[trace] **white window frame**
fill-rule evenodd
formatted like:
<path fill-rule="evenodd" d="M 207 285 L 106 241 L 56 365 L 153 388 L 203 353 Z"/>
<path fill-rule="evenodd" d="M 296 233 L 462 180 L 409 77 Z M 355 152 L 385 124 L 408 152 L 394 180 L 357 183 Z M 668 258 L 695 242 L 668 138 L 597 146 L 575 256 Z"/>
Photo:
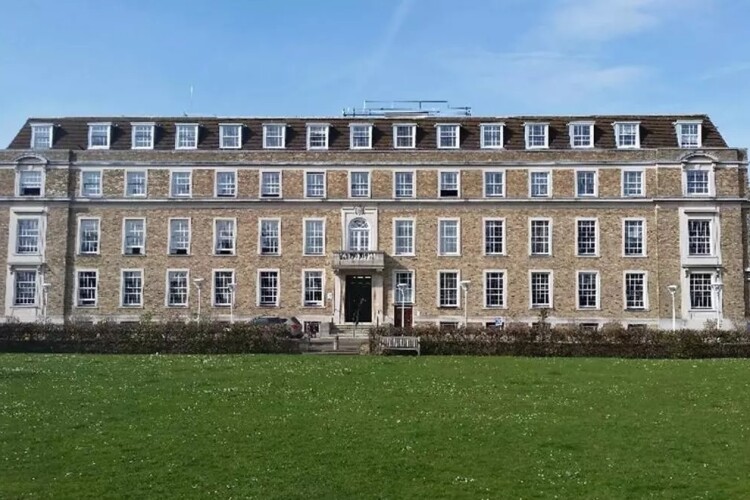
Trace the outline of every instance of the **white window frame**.
<path fill-rule="evenodd" d="M 103 178 L 104 172 L 100 169 L 82 169 L 79 174 L 79 196 L 86 198 L 101 198 L 103 195 Z M 87 194 L 85 191 L 85 184 L 84 180 L 87 174 L 98 174 L 98 193 L 92 194 Z"/>
<path fill-rule="evenodd" d="M 73 303 L 75 308 L 86 309 L 98 308 L 98 289 L 100 281 L 99 278 L 99 273 L 98 269 L 88 268 L 75 268 L 75 280 L 74 295 L 75 299 Z M 94 303 L 90 305 L 82 305 L 80 299 L 80 273 L 94 273 L 96 282 L 96 286 L 93 288 L 94 292 Z"/>
<path fill-rule="evenodd" d="M 595 123 L 591 121 L 580 121 L 576 122 L 572 122 L 568 124 L 568 128 L 570 143 L 570 147 L 573 149 L 589 149 L 594 147 L 595 137 L 594 138 L 595 128 Z M 588 143 L 577 145 L 575 143 L 577 136 L 575 132 L 576 127 L 588 127 Z"/>
<path fill-rule="evenodd" d="M 627 122 L 614 122 L 613 125 L 615 137 L 616 147 L 619 149 L 638 149 L 641 147 L 640 142 L 640 121 L 629 121 Z M 635 140 L 633 145 L 626 145 L 622 144 L 621 138 L 624 134 L 622 132 L 622 128 L 625 126 L 635 126 Z"/>
<path fill-rule="evenodd" d="M 486 217 L 482 219 L 482 241 L 483 247 L 482 254 L 485 256 L 502 256 L 507 255 L 507 239 L 506 230 L 507 232 L 506 219 L 503 217 Z M 498 253 L 495 252 L 491 253 L 487 252 L 487 222 L 500 222 L 502 227 L 502 251 Z"/>
<path fill-rule="evenodd" d="M 552 250 L 553 242 L 553 219 L 544 217 L 531 217 L 528 221 L 528 256 L 552 256 L 553 248 Z M 533 252 L 533 236 L 532 229 L 533 223 L 538 221 L 539 222 L 546 222 L 548 228 L 547 241 L 548 253 L 537 253 Z"/>
<path fill-rule="evenodd" d="M 461 256 L 462 245 L 461 244 L 461 218 L 438 218 L 437 231 L 437 256 L 447 256 L 452 257 Z M 441 243 L 442 224 L 448 222 L 456 222 L 456 252 L 444 253 L 440 250 L 443 245 Z"/>
<path fill-rule="evenodd" d="M 627 217 L 622 219 L 622 256 L 626 258 L 640 258 L 647 257 L 647 242 L 648 238 L 647 227 L 647 220 L 644 218 Z M 642 250 L 642 254 L 630 254 L 626 253 L 627 237 L 627 228 L 628 222 L 637 222 L 641 223 L 642 233 L 642 243 L 641 241 Z"/>
<path fill-rule="evenodd" d="M 124 189 L 123 196 L 130 198 L 143 198 L 147 197 L 148 193 L 148 169 L 126 169 L 124 173 Z M 141 173 L 144 174 L 144 194 L 128 194 L 128 175 L 132 173 L 133 174 Z M 169 183 L 171 184 L 171 178 Z"/>
<path fill-rule="evenodd" d="M 508 295 L 508 274 L 506 269 L 485 269 L 483 272 L 483 308 L 488 309 L 495 310 L 508 308 L 508 303 L 507 299 Z M 487 278 L 489 274 L 497 274 L 495 273 L 503 274 L 503 283 L 501 297 L 502 305 L 489 305 L 487 299 L 487 294 L 488 290 L 487 283 Z"/>
<path fill-rule="evenodd" d="M 368 170 L 350 170 L 348 173 L 348 194 L 349 198 L 370 198 L 372 191 L 372 172 Z M 365 174 L 367 177 L 367 194 L 359 194 L 355 195 L 354 190 L 353 181 L 355 174 Z"/>
<path fill-rule="evenodd" d="M 233 302 L 235 301 L 236 292 L 233 292 L 230 287 L 229 294 L 229 302 L 225 304 L 216 302 L 216 278 L 218 273 L 231 273 L 231 280 L 228 285 L 237 284 L 236 277 L 236 273 L 234 268 L 218 268 L 212 269 L 211 276 L 211 303 L 212 307 L 219 308 L 231 307 Z"/>
<path fill-rule="evenodd" d="M 110 149 L 111 143 L 111 138 L 112 122 L 92 122 L 87 124 L 88 126 L 88 149 Z M 98 128 L 101 127 L 106 127 L 106 145 L 92 145 L 93 134 L 94 128 Z"/>
<path fill-rule="evenodd" d="M 440 269 L 436 271 L 437 283 L 436 292 L 436 304 L 438 309 L 460 309 L 462 305 L 461 280 L 461 271 L 457 269 Z M 455 304 L 443 305 L 441 302 L 441 275 L 444 273 L 454 273 L 456 276 L 456 300 Z"/>
<path fill-rule="evenodd" d="M 415 256 L 416 252 L 416 219 L 412 217 L 397 217 L 392 219 L 393 247 L 393 256 Z M 397 222 L 407 222 L 411 223 L 411 236 L 410 240 L 411 252 L 400 252 L 398 246 Z"/>
<path fill-rule="evenodd" d="M 594 217 L 575 217 L 575 229 L 574 254 L 576 257 L 585 258 L 600 257 L 600 226 L 598 218 Z M 579 242 L 580 233 L 579 228 L 579 222 L 594 222 L 594 240 L 595 250 L 593 254 L 584 254 L 580 253 Z"/>
<path fill-rule="evenodd" d="M 31 132 L 30 149 L 40 150 L 51 149 L 53 145 L 54 141 L 53 132 L 54 134 L 54 125 L 51 123 L 30 123 Z M 46 129 L 48 136 L 48 141 L 46 145 L 42 146 L 36 146 L 36 142 L 37 136 L 42 129 Z"/>
<path fill-rule="evenodd" d="M 484 169 L 482 172 L 483 196 L 486 198 L 505 198 L 506 196 L 507 177 L 506 170 L 501 168 L 493 168 L 489 169 Z M 488 194 L 487 183 L 487 174 L 502 174 L 502 189 L 500 194 Z"/>
<path fill-rule="evenodd" d="M 392 127 L 393 135 L 393 149 L 412 149 L 416 148 L 416 144 L 417 126 L 415 123 L 394 123 Z M 411 130 L 410 138 L 411 138 L 410 144 L 405 146 L 398 146 L 398 137 L 397 132 L 399 127 L 409 127 Z"/>
<path fill-rule="evenodd" d="M 40 302 L 40 284 L 41 272 L 38 268 L 32 267 L 13 267 L 12 282 L 12 308 L 34 308 L 39 306 Z M 18 274 L 23 272 L 30 272 L 34 273 L 34 303 L 28 303 L 18 304 Z"/>
<path fill-rule="evenodd" d="M 392 175 L 393 183 L 393 199 L 416 198 L 417 184 L 416 182 L 417 178 L 417 174 L 415 170 L 398 169 L 393 171 Z M 411 195 L 398 195 L 398 186 L 397 179 L 399 174 L 407 174 L 411 175 Z"/>
<path fill-rule="evenodd" d="M 21 166 L 16 171 L 15 180 L 16 188 L 15 190 L 16 196 L 26 198 L 40 198 L 46 196 L 46 171 L 44 167 L 40 166 Z M 22 194 L 22 179 L 25 173 L 39 173 L 40 180 L 39 191 L 39 195 L 28 195 Z"/>
<path fill-rule="evenodd" d="M 302 271 L 302 284 L 301 289 L 302 293 L 301 302 L 301 307 L 306 308 L 324 308 L 326 299 L 326 276 L 325 269 L 319 268 L 304 268 Z M 308 302 L 306 299 L 307 289 L 307 277 L 308 273 L 319 273 L 321 282 L 321 297 L 319 301 L 312 301 Z"/>
<path fill-rule="evenodd" d="M 683 195 L 686 197 L 710 197 L 715 195 L 715 178 L 713 165 L 707 164 L 686 164 L 682 169 L 682 173 Z M 706 172 L 707 182 L 707 192 L 703 193 L 689 193 L 689 172 Z"/>
<path fill-rule="evenodd" d="M 176 123 L 175 126 L 175 150 L 193 150 L 198 149 L 199 139 L 199 124 L 195 123 Z M 188 130 L 192 127 L 195 140 L 193 145 L 180 145 L 180 131 L 183 129 Z"/>
<path fill-rule="evenodd" d="M 696 214 L 692 214 L 686 218 L 686 227 L 685 238 L 687 247 L 686 250 L 686 254 L 690 259 L 713 258 L 717 257 L 717 243 L 718 239 L 716 234 L 717 228 L 716 217 L 708 214 L 704 215 Z M 691 253 L 690 248 L 691 244 L 690 225 L 691 221 L 702 222 L 708 222 L 709 233 L 708 237 L 709 253 Z"/>
<path fill-rule="evenodd" d="M 215 256 L 219 256 L 223 257 L 228 256 L 237 256 L 237 236 L 238 230 L 236 218 L 226 217 L 218 217 L 213 219 L 213 248 L 212 254 Z M 231 223 L 232 232 L 231 243 L 231 247 L 224 249 L 228 253 L 219 253 L 219 234 L 218 227 L 220 223 L 225 223 L 227 222 Z"/>
<path fill-rule="evenodd" d="M 219 149 L 241 149 L 242 145 L 243 125 L 240 123 L 219 123 Z M 228 136 L 227 133 L 230 128 L 234 128 L 236 127 L 238 131 L 237 140 L 237 145 L 227 145 L 225 142 L 226 139 L 234 139 L 236 136 Z"/>
<path fill-rule="evenodd" d="M 145 217 L 124 217 L 122 220 L 122 246 L 121 250 L 123 256 L 134 257 L 132 256 L 140 257 L 146 255 L 147 233 L 147 222 Z M 128 221 L 141 221 L 143 230 L 142 242 L 142 246 L 135 246 L 131 248 L 142 248 L 142 253 L 127 253 L 128 246 L 127 243 L 127 236 L 126 229 Z"/>
<path fill-rule="evenodd" d="M 323 199 L 327 197 L 327 176 L 325 170 L 310 170 L 304 172 L 304 197 L 311 199 Z M 311 196 L 308 191 L 309 187 L 308 176 L 310 175 L 322 175 L 323 181 L 323 191 L 321 195 L 317 196 Z"/>
<path fill-rule="evenodd" d="M 192 170 L 182 170 L 174 169 L 170 170 L 169 189 L 169 198 L 192 198 Z M 186 194 L 176 194 L 174 188 L 174 180 L 175 174 L 188 174 L 188 181 L 189 192 Z"/>
<path fill-rule="evenodd" d="M 119 307 L 128 309 L 137 308 L 142 308 L 144 304 L 145 284 L 145 276 L 143 268 L 128 268 L 120 270 L 120 292 Z M 124 300 L 125 298 L 125 273 L 140 273 L 140 302 L 137 304 L 125 304 Z"/>
<path fill-rule="evenodd" d="M 281 294 L 281 276 L 280 269 L 276 268 L 258 268 L 256 274 L 256 307 L 279 307 Z M 276 287 L 275 302 L 272 304 L 262 304 L 261 301 L 262 290 L 261 283 L 261 273 L 276 272 Z"/>
<path fill-rule="evenodd" d="M 286 130 L 287 126 L 286 123 L 280 123 L 265 123 L 262 125 L 263 129 L 263 149 L 285 149 L 286 145 Z M 280 139 L 281 143 L 280 145 L 275 145 L 273 146 L 269 145 L 269 129 L 272 127 L 280 127 L 281 133 Z M 273 136 L 274 140 L 277 136 Z"/>
<path fill-rule="evenodd" d="M 303 225 L 302 254 L 305 256 L 311 256 L 320 257 L 326 255 L 326 218 L 322 217 L 313 217 L 309 218 L 303 218 Z M 320 253 L 310 253 L 308 250 L 307 240 L 308 236 L 307 222 L 320 222 L 322 225 L 322 244 Z"/>
<path fill-rule="evenodd" d="M 576 270 L 576 310 L 586 311 L 595 310 L 601 310 L 601 281 L 600 272 L 596 270 Z M 596 292 L 595 299 L 596 303 L 595 306 L 581 306 L 580 299 L 580 278 L 582 274 L 595 274 L 595 280 Z"/>
<path fill-rule="evenodd" d="M 214 198 L 236 198 L 238 191 L 238 174 L 236 169 L 214 169 Z M 219 194 L 219 180 L 220 174 L 232 174 L 234 179 L 233 186 L 233 192 L 230 194 Z"/>
<path fill-rule="evenodd" d="M 373 129 L 373 123 L 349 123 L 350 141 L 350 149 L 355 150 L 365 150 L 372 149 Z M 367 146 L 361 146 L 355 145 L 355 130 L 359 128 L 366 128 L 368 136 L 367 139 Z"/>
<path fill-rule="evenodd" d="M 529 197 L 534 199 L 547 198 L 551 198 L 553 190 L 552 185 L 553 178 L 553 174 L 551 169 L 530 169 L 528 176 L 528 189 Z M 547 191 L 546 195 L 533 195 L 533 174 L 546 174 L 547 178 Z"/>
<path fill-rule="evenodd" d="M 438 193 L 437 191 L 438 198 L 451 199 L 457 199 L 461 198 L 461 169 L 442 169 L 438 171 Z M 447 173 L 456 173 L 456 196 L 442 195 L 443 187 L 443 174 Z"/>
<path fill-rule="evenodd" d="M 702 120 L 679 120 L 674 123 L 677 142 L 679 148 L 694 149 L 698 149 L 702 147 Z M 696 144 L 688 144 L 684 143 L 683 126 L 697 126 L 697 133 Z"/>
<path fill-rule="evenodd" d="M 598 189 L 599 185 L 599 173 L 598 169 L 583 168 L 585 169 L 576 169 L 574 178 L 575 182 L 575 198 L 594 198 L 598 197 L 599 193 Z M 585 173 L 593 173 L 594 184 L 593 186 L 594 190 L 593 194 L 581 193 L 579 190 L 579 174 L 583 174 Z"/>
<path fill-rule="evenodd" d="M 457 123 L 443 123 L 435 125 L 436 131 L 436 143 L 437 149 L 460 149 L 460 136 L 461 126 Z M 449 132 L 452 128 L 453 138 L 454 143 L 451 145 L 442 145 L 444 131 L 445 133 Z"/>
<path fill-rule="evenodd" d="M 306 145 L 308 150 L 326 150 L 329 148 L 330 128 L 330 124 L 324 123 L 308 123 L 306 126 Z M 312 136 L 315 130 L 323 130 L 323 145 L 312 145 Z"/>
<path fill-rule="evenodd" d="M 717 274 L 715 271 L 708 270 L 702 270 L 688 273 L 686 278 L 687 296 L 687 303 L 688 311 L 693 312 L 709 312 L 717 310 L 718 297 L 714 285 L 718 283 Z M 707 308 L 701 307 L 693 307 L 692 284 L 692 275 L 704 275 L 702 274 L 710 275 L 710 290 L 711 306 Z"/>
<path fill-rule="evenodd" d="M 190 255 L 191 250 L 192 228 L 192 219 L 188 217 L 170 217 L 168 220 L 168 234 L 167 255 L 174 256 L 185 256 Z M 172 253 L 173 236 L 172 231 L 172 221 L 187 221 L 187 236 L 188 234 L 186 253 Z"/>
<path fill-rule="evenodd" d="M 136 150 L 150 150 L 154 149 L 155 137 L 155 123 L 151 122 L 131 122 L 131 149 Z M 150 130 L 150 144 L 143 146 L 138 146 L 136 141 L 137 129 L 142 127 L 148 127 Z"/>
<path fill-rule="evenodd" d="M 266 199 L 283 199 L 283 171 L 279 169 L 280 170 L 268 169 L 264 169 L 259 171 L 259 198 Z M 263 177 L 267 174 L 277 174 L 279 179 L 278 186 L 278 194 L 264 194 L 264 184 Z"/>
<path fill-rule="evenodd" d="M 480 149 L 504 149 L 504 133 L 505 123 L 500 122 L 498 123 L 484 123 L 480 124 Z M 499 144 L 487 144 L 485 136 L 485 130 L 491 127 L 495 128 L 495 127 L 499 128 Z"/>
<path fill-rule="evenodd" d="M 549 123 L 541 122 L 529 122 L 524 124 L 525 149 L 549 149 Z M 544 131 L 544 145 L 532 145 L 530 142 L 531 134 L 530 134 L 532 126 L 542 126 Z"/>
<path fill-rule="evenodd" d="M 554 271 L 549 269 L 530 269 L 528 272 L 528 280 L 529 302 L 529 309 L 552 309 L 554 306 Z M 534 305 L 533 300 L 533 292 L 532 281 L 533 275 L 539 273 L 548 274 L 548 294 L 549 302 L 548 304 Z"/>
<path fill-rule="evenodd" d="M 43 223 L 45 219 L 41 216 L 32 216 L 20 213 L 19 213 L 14 216 L 11 223 L 15 225 L 15 240 L 13 246 L 13 255 L 22 256 L 37 256 L 42 255 L 44 248 L 44 228 Z M 21 234 L 20 227 L 21 221 L 34 221 L 36 224 L 36 251 L 32 252 L 19 252 Z"/>
<path fill-rule="evenodd" d="M 281 218 L 267 218 L 258 218 L 258 239 L 257 243 L 258 251 L 257 249 L 258 255 L 265 256 L 272 256 L 274 257 L 282 255 L 282 225 Z M 264 222 L 276 222 L 278 235 L 277 236 L 278 241 L 277 243 L 278 251 L 275 253 L 263 253 L 263 245 L 262 241 L 263 237 L 262 232 L 262 226 Z"/>
<path fill-rule="evenodd" d="M 101 218 L 97 216 L 78 216 L 77 221 L 76 248 L 76 255 L 100 255 L 101 251 Z M 82 252 L 83 236 L 83 221 L 96 221 L 97 233 L 97 237 L 96 241 L 97 249 L 95 252 Z"/>
<path fill-rule="evenodd" d="M 167 268 L 165 275 L 165 301 L 164 303 L 165 307 L 173 309 L 188 308 L 190 304 L 190 291 L 191 285 L 190 274 L 190 270 L 186 268 L 174 269 L 176 268 Z M 170 304 L 170 273 L 186 273 L 186 287 L 185 300 L 184 304 Z"/>
<path fill-rule="evenodd" d="M 641 168 L 622 168 L 621 171 L 621 193 L 622 197 L 627 198 L 638 198 L 645 197 L 645 192 L 646 174 L 645 169 Z M 640 176 L 640 193 L 636 194 L 628 194 L 626 191 L 626 176 L 631 173 L 638 173 Z"/>
<path fill-rule="evenodd" d="M 394 297 L 393 302 L 397 309 L 397 313 L 401 306 L 415 305 L 416 289 L 415 271 L 412 269 L 394 269 L 392 276 L 392 281 Z M 404 297 L 403 302 L 398 290 L 397 284 L 400 283 L 398 276 L 399 274 L 409 275 L 411 287 L 408 297 Z"/>
<path fill-rule="evenodd" d="M 649 302 L 648 271 L 640 270 L 625 270 L 622 275 L 623 277 L 623 311 L 646 311 L 650 309 Z M 639 274 L 643 276 L 643 300 L 644 304 L 643 307 L 628 307 L 627 290 L 627 276 L 633 274 Z"/>

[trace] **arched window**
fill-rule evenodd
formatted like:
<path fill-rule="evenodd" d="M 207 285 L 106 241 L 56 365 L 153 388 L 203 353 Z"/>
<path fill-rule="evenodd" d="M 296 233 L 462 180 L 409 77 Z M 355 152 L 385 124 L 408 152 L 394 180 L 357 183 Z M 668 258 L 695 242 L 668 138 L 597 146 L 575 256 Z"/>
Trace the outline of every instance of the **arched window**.
<path fill-rule="evenodd" d="M 349 223 L 348 232 L 348 251 L 370 251 L 370 229 L 366 220 L 362 218 L 355 218 Z"/>

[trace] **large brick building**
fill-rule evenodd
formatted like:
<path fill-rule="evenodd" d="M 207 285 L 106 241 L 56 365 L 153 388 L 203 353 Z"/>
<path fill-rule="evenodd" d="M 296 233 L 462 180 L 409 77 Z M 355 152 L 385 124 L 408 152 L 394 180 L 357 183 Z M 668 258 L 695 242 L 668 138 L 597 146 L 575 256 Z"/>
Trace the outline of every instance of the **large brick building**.
<path fill-rule="evenodd" d="M 294 315 L 312 327 L 355 323 L 460 323 L 535 322 L 546 309 L 550 321 L 598 324 L 614 320 L 630 325 L 671 325 L 673 298 L 678 326 L 703 326 L 708 319 L 723 326 L 744 323 L 747 310 L 746 150 L 728 147 L 708 116 L 468 117 L 390 115 L 373 117 L 286 119 L 180 117 L 30 118 L 0 157 L 0 236 L 7 239 L 5 286 L 0 288 L 6 320 L 100 320 L 133 321 L 143 317 L 246 319 L 259 315 Z"/>

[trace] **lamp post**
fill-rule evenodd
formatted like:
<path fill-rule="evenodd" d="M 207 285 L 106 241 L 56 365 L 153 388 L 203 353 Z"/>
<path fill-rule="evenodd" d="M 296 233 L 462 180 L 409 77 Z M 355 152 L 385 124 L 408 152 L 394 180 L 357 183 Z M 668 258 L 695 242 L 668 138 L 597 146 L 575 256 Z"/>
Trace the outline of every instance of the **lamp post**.
<path fill-rule="evenodd" d="M 468 328 L 468 291 L 470 286 L 471 280 L 461 280 L 460 284 L 464 297 L 464 328 Z"/>
<path fill-rule="evenodd" d="M 717 323 L 716 324 L 717 329 L 721 329 L 722 311 L 721 312 L 722 307 L 722 303 L 721 296 L 723 288 L 723 283 L 714 283 L 712 286 L 715 292 L 716 302 Z"/>
<path fill-rule="evenodd" d="M 677 289 L 677 285 L 670 285 L 667 287 L 671 296 L 672 318 L 672 332 L 676 331 L 676 315 L 675 298 L 675 294 Z"/>
<path fill-rule="evenodd" d="M 234 324 L 234 307 L 235 297 L 236 283 L 233 282 L 229 284 L 230 296 L 230 324 Z"/>
<path fill-rule="evenodd" d="M 404 321 L 404 312 L 405 294 L 405 290 L 408 285 L 405 283 L 397 283 L 396 287 L 399 293 L 400 301 L 399 300 L 400 312 L 400 328 L 403 329 L 405 328 Z"/>
<path fill-rule="evenodd" d="M 204 279 L 202 278 L 194 278 L 193 283 L 197 290 L 197 322 L 200 323 L 201 319 L 201 310 L 202 298 L 201 294 L 202 290 L 202 286 Z"/>
<path fill-rule="evenodd" d="M 51 284 L 44 282 L 42 285 L 42 314 L 43 322 L 46 323 L 47 319 L 48 297 Z"/>

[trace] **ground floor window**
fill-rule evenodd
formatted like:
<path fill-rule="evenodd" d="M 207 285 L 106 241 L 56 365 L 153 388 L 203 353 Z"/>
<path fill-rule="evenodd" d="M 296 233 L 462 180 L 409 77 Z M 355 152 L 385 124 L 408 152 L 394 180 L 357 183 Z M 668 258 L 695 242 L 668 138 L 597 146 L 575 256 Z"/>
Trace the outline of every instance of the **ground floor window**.
<path fill-rule="evenodd" d="M 691 273 L 689 279 L 691 309 L 712 309 L 712 281 L 713 275 L 710 273 Z"/>
<path fill-rule="evenodd" d="M 37 301 L 37 270 L 15 270 L 15 284 L 14 288 L 15 292 L 14 297 L 14 305 L 19 306 L 27 306 L 36 305 Z"/>
<path fill-rule="evenodd" d="M 541 308 L 550 307 L 551 303 L 551 281 L 549 272 L 531 272 L 530 279 L 531 284 L 530 288 L 531 292 L 531 307 L 536 308 Z"/>
<path fill-rule="evenodd" d="M 143 276 L 142 271 L 138 270 L 122 271 L 122 306 L 129 307 L 142 306 L 143 292 Z"/>
<path fill-rule="evenodd" d="M 646 281 L 644 273 L 625 273 L 625 287 L 626 309 L 645 309 L 645 291 Z"/>
<path fill-rule="evenodd" d="M 485 307 L 504 307 L 504 273 L 499 271 L 485 271 Z"/>
<path fill-rule="evenodd" d="M 578 307 L 582 309 L 594 309 L 598 307 L 598 294 L 597 285 L 598 277 L 596 272 L 578 272 Z"/>
<path fill-rule="evenodd" d="M 323 306 L 323 271 L 319 270 L 313 270 L 309 271 L 304 271 L 304 306 L 313 307 L 319 307 Z"/>
<path fill-rule="evenodd" d="M 399 271 L 395 273 L 394 291 L 395 297 L 395 302 L 399 304 L 413 304 L 413 271 Z"/>
<path fill-rule="evenodd" d="M 458 272 L 454 271 L 441 271 L 439 274 L 438 286 L 439 290 L 439 307 L 458 307 Z"/>
<path fill-rule="evenodd" d="M 234 282 L 234 271 L 230 270 L 214 271 L 214 285 L 213 302 L 215 306 L 222 307 L 229 306 L 232 302 L 232 289 Z"/>
<path fill-rule="evenodd" d="M 279 272 L 276 270 L 259 271 L 258 287 L 259 291 L 259 306 L 278 306 L 279 278 Z"/>
<path fill-rule="evenodd" d="M 168 284 L 168 288 L 167 292 L 168 296 L 168 305 L 172 307 L 183 307 L 188 305 L 188 271 L 169 271 L 167 280 Z"/>
<path fill-rule="evenodd" d="M 78 307 L 94 307 L 97 303 L 97 291 L 98 273 L 95 271 L 79 271 L 77 277 L 78 290 L 76 303 Z"/>

